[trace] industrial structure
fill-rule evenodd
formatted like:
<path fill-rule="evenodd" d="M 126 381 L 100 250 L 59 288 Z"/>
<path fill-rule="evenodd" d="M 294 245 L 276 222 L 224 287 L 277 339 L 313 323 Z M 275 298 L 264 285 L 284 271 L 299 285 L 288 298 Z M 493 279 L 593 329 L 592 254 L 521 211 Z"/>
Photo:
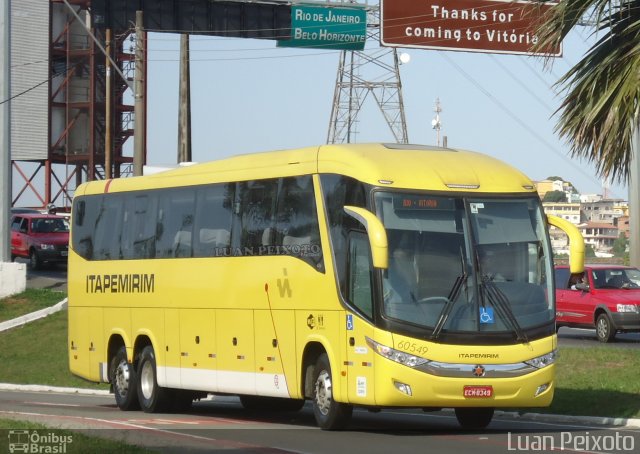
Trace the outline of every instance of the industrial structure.
<path fill-rule="evenodd" d="M 12 206 L 69 207 L 76 187 L 84 181 L 133 175 L 146 161 L 146 149 L 139 150 L 136 137 L 145 137 L 146 116 L 139 114 L 142 124 L 136 126 L 136 109 L 141 98 L 146 111 L 146 57 L 146 31 L 173 32 L 281 40 L 291 36 L 291 5 L 287 2 L 251 2 L 194 0 L 187 2 L 168 0 L 126 2 L 109 0 L 22 0 L 11 2 L 12 37 L 11 42 L 11 92 L 12 98 L 11 157 L 13 177 Z M 398 143 L 408 143 L 397 50 L 377 46 L 373 49 L 358 51 L 343 50 L 339 64 L 327 143 L 356 142 L 358 115 L 367 97 L 374 100 Z M 380 31 L 380 15 L 378 5 L 367 7 L 367 40 L 378 43 Z M 144 9 L 144 33 L 136 33 L 136 10 Z"/>
<path fill-rule="evenodd" d="M 117 177 L 130 173 L 132 158 L 130 139 L 134 132 L 133 97 L 128 83 L 112 71 L 107 70 L 107 60 L 88 32 L 88 27 L 100 42 L 106 42 L 107 30 L 91 27 L 90 0 L 22 0 L 12 3 L 12 97 L 12 162 L 14 185 L 12 205 L 21 205 L 23 199 L 36 199 L 42 208 L 51 204 L 67 208 L 77 185 L 84 181 L 102 178 L 107 174 Z M 134 76 L 134 57 L 136 43 L 131 29 L 114 30 L 109 48 L 113 59 L 124 74 L 132 81 Z M 48 33 L 34 33 L 34 30 L 48 30 Z"/>

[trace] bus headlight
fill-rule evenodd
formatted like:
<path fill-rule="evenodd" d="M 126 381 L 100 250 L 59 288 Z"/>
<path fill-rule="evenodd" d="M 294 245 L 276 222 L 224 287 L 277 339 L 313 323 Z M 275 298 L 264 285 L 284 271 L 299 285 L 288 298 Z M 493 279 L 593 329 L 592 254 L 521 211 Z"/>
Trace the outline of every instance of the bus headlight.
<path fill-rule="evenodd" d="M 366 341 L 370 348 L 380 355 L 386 358 L 409 367 L 415 367 L 428 362 L 429 360 L 406 353 L 381 344 L 367 337 L 366 336 Z"/>
<path fill-rule="evenodd" d="M 550 365 L 554 363 L 557 357 L 557 351 L 556 350 L 538 357 L 537 357 L 523 362 L 536 368 L 540 369 Z"/>

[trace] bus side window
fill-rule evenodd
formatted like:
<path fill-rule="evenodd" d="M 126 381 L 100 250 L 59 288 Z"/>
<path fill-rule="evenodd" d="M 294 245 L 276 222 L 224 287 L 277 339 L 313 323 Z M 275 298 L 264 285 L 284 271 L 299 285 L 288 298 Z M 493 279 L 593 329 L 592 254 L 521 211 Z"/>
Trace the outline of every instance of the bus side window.
<path fill-rule="evenodd" d="M 366 233 L 351 231 L 349 237 L 348 276 L 348 300 L 352 304 L 368 317 L 372 318 L 373 314 L 372 285 L 372 265 L 370 251 L 370 245 Z"/>
<path fill-rule="evenodd" d="M 195 222 L 194 257 L 206 257 L 225 256 L 230 255 L 233 199 L 234 193 L 234 183 L 212 185 L 199 189 L 197 196 L 197 206 Z"/>
<path fill-rule="evenodd" d="M 139 195 L 134 198 L 134 208 L 133 231 L 133 254 L 136 259 L 147 258 L 155 258 L 156 224 L 157 210 L 158 202 L 157 193 L 152 193 L 148 195 Z"/>
<path fill-rule="evenodd" d="M 349 205 L 360 207 L 366 207 L 366 189 L 363 183 L 351 178 L 332 174 L 323 174 L 321 178 L 322 187 L 326 210 L 328 216 L 329 230 L 339 283 L 343 297 L 346 297 L 347 234 L 350 230 L 362 228 L 357 221 L 344 213 L 344 206 Z"/>
<path fill-rule="evenodd" d="M 283 250 L 289 255 L 295 256 L 313 265 L 320 271 L 324 270 L 317 215 L 312 176 L 304 176 L 283 178 L 281 188 L 278 197 L 278 203 L 275 244 L 284 246 Z"/>
<path fill-rule="evenodd" d="M 122 258 L 121 243 L 121 225 L 123 217 L 124 201 L 120 195 L 105 196 L 100 198 L 99 210 L 93 224 L 95 231 L 93 235 L 94 242 L 93 247 L 93 258 L 96 260 L 117 260 Z M 85 217 L 89 218 L 88 213 Z M 87 228 L 92 228 L 88 225 Z"/>
<path fill-rule="evenodd" d="M 159 202 L 156 233 L 156 258 L 173 258 L 188 257 L 192 256 L 192 244 L 193 224 L 195 208 L 195 191 L 192 187 L 164 192 L 159 194 Z"/>
<path fill-rule="evenodd" d="M 274 179 L 270 180 L 259 180 L 246 182 L 238 184 L 240 207 L 241 234 L 240 247 L 243 255 L 260 255 L 263 251 L 262 247 L 267 245 L 264 240 L 269 241 L 269 234 L 274 220 L 277 187 L 278 180 Z M 264 235 L 266 231 L 268 235 Z"/>
<path fill-rule="evenodd" d="M 95 228 L 103 198 L 102 195 L 94 195 L 80 198 L 74 201 L 74 213 L 81 213 L 81 216 L 74 216 L 74 223 L 72 231 L 71 245 L 76 252 L 85 259 L 90 260 L 94 259 Z"/>

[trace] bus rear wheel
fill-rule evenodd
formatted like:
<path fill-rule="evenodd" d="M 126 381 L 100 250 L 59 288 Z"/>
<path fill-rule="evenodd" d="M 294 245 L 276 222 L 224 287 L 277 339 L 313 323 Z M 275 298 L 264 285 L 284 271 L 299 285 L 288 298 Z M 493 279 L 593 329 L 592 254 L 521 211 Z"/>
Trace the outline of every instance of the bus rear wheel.
<path fill-rule="evenodd" d="M 117 352 L 111 361 L 109 374 L 114 393 L 117 406 L 124 411 L 137 410 L 139 407 L 137 396 L 136 379 L 136 375 L 134 366 L 128 362 L 126 349 L 123 345 Z"/>
<path fill-rule="evenodd" d="M 154 349 L 150 346 L 146 346 L 142 351 L 138 364 L 138 374 L 137 389 L 139 404 L 143 411 L 147 413 L 154 413 L 163 411 L 169 407 L 168 390 L 157 385 L 157 369 Z"/>
<path fill-rule="evenodd" d="M 313 375 L 313 396 L 312 400 L 314 416 L 319 427 L 325 430 L 339 430 L 345 428 L 348 424 L 351 418 L 353 409 L 351 405 L 336 402 L 333 398 L 332 391 L 332 376 L 330 364 L 327 355 L 323 353 L 319 357 L 316 363 Z"/>
<path fill-rule="evenodd" d="M 478 430 L 486 428 L 491 421 L 494 414 L 494 408 L 488 408 L 484 407 L 474 408 L 460 407 L 462 408 L 455 408 L 455 414 L 459 423 L 463 429 L 474 430 Z"/>

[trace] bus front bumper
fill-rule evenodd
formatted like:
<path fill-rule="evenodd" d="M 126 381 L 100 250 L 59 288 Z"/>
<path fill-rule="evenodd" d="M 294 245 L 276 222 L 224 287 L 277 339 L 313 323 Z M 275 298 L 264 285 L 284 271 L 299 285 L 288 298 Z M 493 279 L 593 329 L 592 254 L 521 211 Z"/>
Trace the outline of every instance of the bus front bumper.
<path fill-rule="evenodd" d="M 545 407 L 551 404 L 554 392 L 555 364 L 518 376 L 504 377 L 474 376 L 474 370 L 476 374 L 482 373 L 481 365 L 469 364 L 468 377 L 437 376 L 384 359 L 376 361 L 375 386 L 376 405 L 381 406 L 416 407 L 499 407 L 503 408 L 514 407 Z"/>

